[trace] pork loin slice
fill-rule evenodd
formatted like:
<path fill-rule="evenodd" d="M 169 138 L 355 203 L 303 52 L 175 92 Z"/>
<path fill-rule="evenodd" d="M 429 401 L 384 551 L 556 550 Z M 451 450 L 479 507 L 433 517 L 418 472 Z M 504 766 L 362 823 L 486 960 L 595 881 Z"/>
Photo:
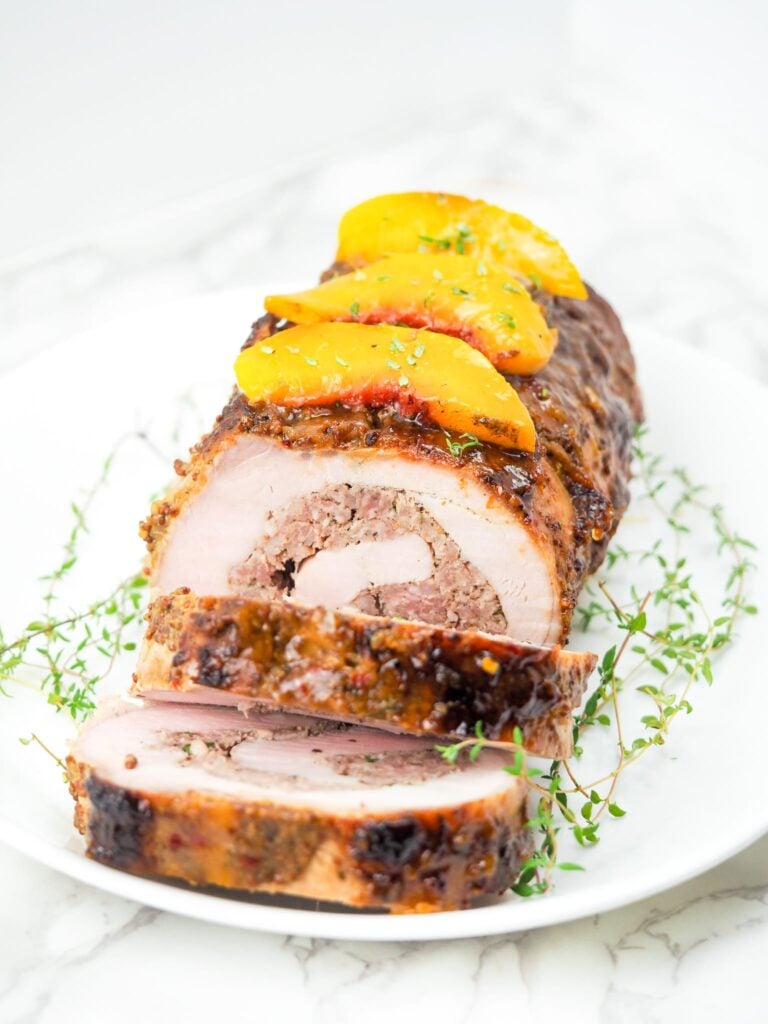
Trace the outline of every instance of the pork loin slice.
<path fill-rule="evenodd" d="M 155 593 L 165 594 L 184 586 L 204 596 L 234 594 L 269 599 L 289 597 L 309 606 L 356 609 L 372 614 L 402 617 L 460 629 L 480 629 L 536 643 L 554 642 L 561 632 L 560 591 L 553 552 L 546 538 L 527 528 L 513 509 L 479 480 L 472 467 L 382 448 L 303 450 L 282 444 L 278 439 L 235 431 L 220 434 L 218 449 L 201 476 L 178 495 L 179 513 L 156 552 L 152 577 Z"/>
<path fill-rule="evenodd" d="M 578 705 L 595 662 L 593 655 L 527 645 L 477 631 L 455 631 L 413 622 L 305 607 L 286 600 L 201 597 L 182 591 L 157 599 L 149 609 L 146 637 L 134 679 L 134 691 L 154 699 L 185 699 L 202 703 L 258 704 L 415 733 L 457 738 L 472 735 L 478 722 L 487 738 L 512 740 L 515 727 L 521 728 L 527 748 L 534 753 L 557 758 L 569 756 L 572 749 L 571 709 Z"/>
<path fill-rule="evenodd" d="M 509 759 L 500 751 L 484 750 L 476 762 L 462 757 L 455 767 L 445 762 L 429 740 L 359 727 L 352 728 L 309 717 L 174 704 L 134 704 L 108 701 L 82 731 L 68 758 L 70 785 L 76 801 L 76 824 L 86 838 L 89 857 L 136 874 L 184 880 L 192 884 L 288 895 L 401 912 L 464 908 L 477 898 L 502 894 L 512 883 L 532 844 L 525 828 L 525 781 L 502 770 Z"/>

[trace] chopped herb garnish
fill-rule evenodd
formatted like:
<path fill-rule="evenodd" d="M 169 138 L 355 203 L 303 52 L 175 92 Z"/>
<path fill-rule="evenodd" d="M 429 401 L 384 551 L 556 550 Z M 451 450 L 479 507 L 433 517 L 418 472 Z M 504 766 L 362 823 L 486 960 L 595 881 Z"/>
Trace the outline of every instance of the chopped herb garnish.
<path fill-rule="evenodd" d="M 461 287 L 457 286 L 453 286 L 451 290 L 453 294 L 463 297 L 470 298 L 470 299 L 475 297 L 467 290 Z"/>
<path fill-rule="evenodd" d="M 440 238 L 424 235 L 417 235 L 420 240 L 436 247 L 440 251 L 447 251 L 453 246 L 457 254 L 461 255 L 465 254 L 465 245 L 470 242 L 475 240 L 473 235 L 466 225 L 460 224 L 455 236 L 447 236 Z"/>
<path fill-rule="evenodd" d="M 451 245 L 451 238 L 436 238 L 425 235 L 419 235 L 418 238 L 422 241 L 436 246 L 442 251 L 450 249 Z"/>
<path fill-rule="evenodd" d="M 402 352 L 405 350 L 404 347 L 398 338 L 392 338 L 390 345 L 390 352 Z"/>
<path fill-rule="evenodd" d="M 512 330 L 516 330 L 516 322 L 513 316 L 509 313 L 504 311 L 496 312 L 496 319 L 502 322 L 507 327 Z"/>
<path fill-rule="evenodd" d="M 350 311 L 353 316 L 358 316 L 360 308 L 359 302 L 355 301 L 350 306 Z"/>
<path fill-rule="evenodd" d="M 349 367 L 350 364 L 344 359 L 340 356 L 336 355 L 335 359 L 338 364 L 343 367 Z"/>
<path fill-rule="evenodd" d="M 462 255 L 465 253 L 465 243 L 474 241 L 474 237 L 465 225 L 459 225 L 455 244 L 456 252 Z"/>
<path fill-rule="evenodd" d="M 261 345 L 260 351 L 268 355 L 274 355 L 275 349 L 269 346 Z"/>
<path fill-rule="evenodd" d="M 383 282 L 391 280 L 391 275 L 380 275 L 376 277 L 377 282 Z"/>
<path fill-rule="evenodd" d="M 318 365 L 318 361 L 312 357 L 306 356 L 304 358 L 306 363 L 311 366 L 314 367 Z"/>
<path fill-rule="evenodd" d="M 405 375 L 401 375 L 398 382 L 400 387 L 404 387 L 408 386 L 409 382 L 409 378 Z"/>
<path fill-rule="evenodd" d="M 502 286 L 504 290 L 513 294 L 519 295 L 524 294 L 522 290 L 508 282 L 505 282 Z"/>
<path fill-rule="evenodd" d="M 482 447 L 481 442 L 474 435 L 467 433 L 462 433 L 459 440 L 453 440 L 449 432 L 444 430 L 446 441 L 446 445 L 449 451 L 453 456 L 458 457 L 462 455 L 465 451 L 477 447 Z M 462 443 L 461 438 L 466 438 L 466 441 Z"/>
<path fill-rule="evenodd" d="M 425 346 L 421 343 L 416 345 L 414 352 L 414 357 L 419 358 L 424 354 L 425 350 Z"/>
<path fill-rule="evenodd" d="M 388 367 L 394 370 L 400 370 L 400 365 L 391 359 L 387 359 L 386 364 Z"/>

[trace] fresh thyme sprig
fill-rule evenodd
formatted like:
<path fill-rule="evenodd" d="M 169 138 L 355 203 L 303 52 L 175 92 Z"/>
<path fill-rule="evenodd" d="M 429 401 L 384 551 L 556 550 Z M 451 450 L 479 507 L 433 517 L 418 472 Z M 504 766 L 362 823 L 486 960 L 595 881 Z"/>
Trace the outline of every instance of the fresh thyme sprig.
<path fill-rule="evenodd" d="M 104 596 L 80 610 L 72 609 L 61 596 L 61 586 L 75 568 L 84 536 L 89 532 L 88 515 L 96 498 L 108 484 L 115 459 L 128 440 L 136 439 L 156 450 L 144 432 L 137 431 L 120 439 L 103 463 L 97 477 L 80 502 L 71 504 L 72 525 L 63 547 L 63 558 L 53 571 L 42 577 L 44 588 L 41 613 L 15 639 L 7 641 L 0 627 L 0 693 L 9 696 L 8 684 L 38 687 L 57 710 L 66 710 L 76 721 L 86 718 L 95 707 L 96 687 L 110 674 L 121 652 L 134 650 L 138 639 L 146 578 L 138 572 L 128 575 Z"/>
<path fill-rule="evenodd" d="M 552 762 L 545 773 L 529 765 L 519 731 L 511 744 L 486 740 L 479 728 L 474 738 L 439 749 L 452 763 L 465 749 L 474 760 L 485 745 L 506 750 L 513 756 L 508 771 L 525 776 L 538 803 L 526 826 L 538 832 L 536 852 L 525 862 L 513 891 L 524 897 L 546 892 L 551 886 L 554 869 L 576 870 L 580 866 L 558 859 L 558 835 L 564 827 L 582 848 L 599 843 L 604 816 L 620 818 L 627 812 L 615 799 L 624 773 L 650 750 L 666 744 L 673 721 L 692 712 L 691 695 L 696 683 L 713 684 L 713 658 L 735 640 L 737 620 L 758 610 L 746 598 L 746 580 L 754 566 L 749 556 L 755 545 L 728 526 L 721 505 L 707 503 L 704 490 L 682 468 L 667 468 L 662 458 L 644 448 L 645 429 L 636 431 L 634 450 L 637 488 L 632 511 L 649 507 L 665 533 L 648 548 L 632 549 L 615 542 L 607 552 L 603 578 L 589 585 L 575 615 L 584 632 L 600 625 L 615 633 L 598 666 L 597 681 L 573 723 L 574 758 Z M 684 546 L 705 533 L 723 564 L 717 613 L 710 613 L 695 585 L 690 553 L 685 553 Z M 614 730 L 615 756 L 612 767 L 586 782 L 578 776 L 585 734 L 600 727 Z M 641 697 L 640 713 L 632 719 L 626 712 L 631 689 Z M 617 600 L 613 577 L 624 575 L 622 600 Z"/>

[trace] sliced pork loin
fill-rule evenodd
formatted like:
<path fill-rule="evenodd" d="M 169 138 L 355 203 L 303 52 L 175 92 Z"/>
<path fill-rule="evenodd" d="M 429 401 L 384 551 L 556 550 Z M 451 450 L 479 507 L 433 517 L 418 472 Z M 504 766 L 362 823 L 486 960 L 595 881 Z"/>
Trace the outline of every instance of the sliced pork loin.
<path fill-rule="evenodd" d="M 287 895 L 395 911 L 447 910 L 466 906 L 479 898 L 502 894 L 512 883 L 531 847 L 530 831 L 525 830 L 525 783 L 502 769 L 508 758 L 502 752 L 485 749 L 475 763 L 463 756 L 452 766 L 423 739 L 292 715 L 254 713 L 247 716 L 234 709 L 192 707 L 186 704 L 136 705 L 117 701 L 106 704 L 82 731 L 68 758 L 70 785 L 76 801 L 76 823 L 86 839 L 88 854 L 98 861 L 137 874 L 179 879 L 192 884 Z"/>
<path fill-rule="evenodd" d="M 555 644 L 566 637 L 576 597 L 586 574 L 596 567 L 626 505 L 632 425 L 641 412 L 631 355 L 619 322 L 605 302 L 592 293 L 586 302 L 542 297 L 550 324 L 558 330 L 558 347 L 546 368 L 533 378 L 513 378 L 536 423 L 540 443 L 533 455 L 448 439 L 442 429 L 392 410 L 336 405 L 293 410 L 273 405 L 252 405 L 236 393 L 211 432 L 193 451 L 190 463 L 176 465 L 182 479 L 174 491 L 156 505 L 142 530 L 150 549 L 149 568 L 155 596 L 186 587 L 201 595 L 238 595 L 261 599 L 288 597 L 307 606 L 354 609 L 373 616 L 400 617 L 458 630 L 477 629 L 534 644 Z M 252 341 L 277 329 L 274 320 L 266 317 L 253 332 Z"/>
<path fill-rule="evenodd" d="M 548 365 L 535 377 L 511 378 L 534 418 L 539 442 L 532 455 L 452 437 L 419 416 L 407 418 L 396 409 L 343 405 L 295 409 L 249 402 L 235 392 L 212 432 L 197 445 L 188 464 L 177 463 L 180 481 L 141 527 L 149 548 L 148 569 L 155 599 L 185 588 L 198 596 L 245 598 L 251 604 L 205 606 L 203 619 L 176 621 L 178 602 L 155 604 L 139 674 L 143 690 L 174 689 L 201 684 L 194 699 L 221 700 L 225 694 L 255 693 L 280 705 L 419 730 L 458 734 L 480 721 L 498 735 L 520 723 L 536 752 L 559 758 L 570 752 L 570 703 L 593 659 L 570 659 L 558 651 L 521 653 L 520 645 L 557 645 L 566 639 L 575 602 L 586 575 L 598 566 L 627 503 L 632 426 L 642 413 L 631 354 L 620 324 L 608 305 L 592 292 L 586 302 L 540 296 L 550 325 L 558 330 L 558 346 Z M 268 316 L 254 326 L 251 343 L 282 327 Z M 399 618 L 417 625 L 416 632 L 393 628 Z M 489 649 L 488 673 L 477 653 Z M 159 620 L 172 616 L 164 635 Z M 501 643 L 493 654 L 489 635 Z"/>
<path fill-rule="evenodd" d="M 448 452 L 442 432 L 427 445 L 413 426 L 368 427 L 374 412 L 317 409 L 291 413 L 275 408 L 253 408 L 237 396 L 213 435 L 198 449 L 180 490 L 158 508 L 147 532 L 152 544 L 152 580 L 156 595 L 187 587 L 201 595 L 237 594 L 267 599 L 289 597 L 307 606 L 350 607 L 372 615 L 397 616 L 460 629 L 476 628 L 541 643 L 555 642 L 561 634 L 560 590 L 556 560 L 542 523 L 524 525 L 511 495 L 492 483 L 475 462 L 456 458 Z M 555 478 L 551 482 L 552 514 L 563 520 L 562 534 L 570 535 L 571 510 L 564 490 Z M 335 430 L 347 426 L 352 437 L 348 443 L 333 444 Z"/>
<path fill-rule="evenodd" d="M 587 678 L 594 666 L 594 655 L 565 652 L 558 647 L 535 647 L 473 630 L 459 631 L 355 613 L 304 607 L 287 600 L 201 597 L 182 591 L 156 599 L 149 611 L 146 637 L 135 675 L 135 691 L 151 698 L 244 705 L 248 702 L 421 734 L 460 738 L 471 735 L 479 722 L 487 738 L 512 740 L 516 726 L 522 730 L 526 747 L 533 753 L 554 757 L 568 757 L 572 748 L 571 710 L 580 702 Z"/>

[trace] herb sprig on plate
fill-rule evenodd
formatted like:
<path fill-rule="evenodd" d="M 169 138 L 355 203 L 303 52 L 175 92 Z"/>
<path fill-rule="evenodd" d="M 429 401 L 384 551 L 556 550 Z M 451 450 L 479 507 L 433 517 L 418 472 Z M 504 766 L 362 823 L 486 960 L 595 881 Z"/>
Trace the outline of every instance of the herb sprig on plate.
<path fill-rule="evenodd" d="M 513 891 L 526 898 L 550 890 L 555 870 L 582 870 L 581 865 L 559 859 L 558 838 L 564 829 L 585 849 L 600 842 L 605 818 L 622 818 L 627 810 L 617 801 L 621 781 L 627 771 L 651 750 L 666 744 L 674 721 L 691 714 L 693 687 L 713 684 L 715 657 L 735 641 L 738 619 L 758 611 L 746 596 L 753 544 L 728 526 L 722 506 L 707 500 L 704 487 L 693 482 L 685 469 L 668 467 L 662 458 L 645 449 L 645 428 L 639 428 L 634 441 L 634 464 L 637 486 L 630 515 L 647 514 L 664 532 L 649 548 L 634 549 L 612 544 L 597 582 L 589 582 L 575 615 L 581 631 L 609 630 L 609 643 L 598 665 L 597 682 L 573 722 L 574 754 L 571 759 L 552 761 L 546 769 L 532 765 L 524 749 L 519 729 L 510 743 L 487 740 L 478 726 L 475 737 L 438 749 L 452 763 L 464 752 L 474 760 L 486 746 L 509 751 L 512 759 L 506 770 L 527 779 L 537 804 L 527 826 L 538 834 L 538 847 L 524 865 Z M 707 536 L 718 559 L 721 592 L 706 604 L 697 587 L 691 550 L 694 540 Z M 586 779 L 580 770 L 586 734 L 597 729 L 612 729 L 615 754 L 612 765 L 597 777 Z M 626 707 L 631 689 L 641 697 L 640 714 L 629 717 Z"/>
<path fill-rule="evenodd" d="M 70 504 L 71 525 L 59 564 L 41 579 L 43 590 L 41 611 L 16 638 L 7 641 L 0 626 L 0 693 L 7 696 L 9 685 L 33 686 L 39 689 L 56 710 L 65 711 L 75 720 L 85 720 L 94 709 L 97 687 L 111 672 L 120 654 L 137 648 L 147 579 L 138 571 L 125 577 L 104 596 L 79 611 L 70 607 L 61 593 L 62 585 L 73 572 L 89 529 L 89 514 L 96 499 L 108 484 L 117 457 L 128 439 L 137 439 L 152 446 L 145 434 L 136 432 L 121 439 L 106 458 L 95 481 L 80 501 Z"/>

